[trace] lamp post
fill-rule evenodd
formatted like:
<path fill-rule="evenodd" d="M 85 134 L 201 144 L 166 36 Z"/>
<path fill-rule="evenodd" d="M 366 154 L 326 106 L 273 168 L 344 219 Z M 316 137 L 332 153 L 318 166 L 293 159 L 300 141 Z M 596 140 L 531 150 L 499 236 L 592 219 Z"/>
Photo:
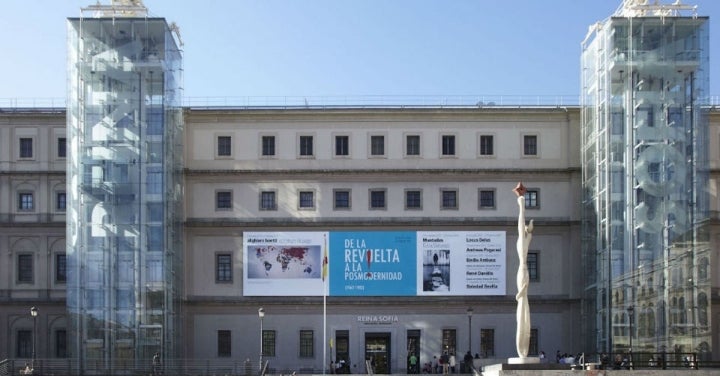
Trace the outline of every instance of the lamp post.
<path fill-rule="evenodd" d="M 260 375 L 262 372 L 263 364 L 263 321 L 265 314 L 264 310 L 261 306 L 258 310 L 258 314 L 260 321 L 260 361 L 259 367 Z"/>
<path fill-rule="evenodd" d="M 629 306 L 627 309 L 629 320 L 629 365 L 630 369 L 633 369 L 632 345 L 633 333 L 634 307 L 635 306 Z"/>
<path fill-rule="evenodd" d="M 472 340 L 472 321 L 473 309 L 474 308 L 470 307 L 467 309 L 468 323 L 468 352 L 472 352 L 471 346 Z"/>
<path fill-rule="evenodd" d="M 38 309 L 34 306 L 30 308 L 30 313 L 33 319 L 33 330 L 32 351 L 32 355 L 31 368 L 35 369 L 34 368 L 34 363 L 36 356 L 36 342 L 37 334 L 36 336 L 37 328 L 37 321 Z"/>

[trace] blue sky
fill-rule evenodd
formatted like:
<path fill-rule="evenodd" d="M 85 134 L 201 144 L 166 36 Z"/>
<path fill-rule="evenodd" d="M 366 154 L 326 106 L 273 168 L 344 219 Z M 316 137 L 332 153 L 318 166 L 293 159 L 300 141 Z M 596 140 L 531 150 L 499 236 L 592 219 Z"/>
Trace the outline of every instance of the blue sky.
<path fill-rule="evenodd" d="M 256 0 L 144 0 L 152 16 L 164 17 L 179 24 L 184 44 L 185 97 L 300 96 L 390 96 L 423 95 L 434 96 L 481 95 L 578 96 L 581 45 L 590 25 L 611 15 L 622 0 Z M 0 15 L 0 101 L 9 98 L 60 98 L 65 96 L 66 68 L 66 18 L 79 16 L 81 7 L 94 4 L 96 0 L 3 0 Z M 711 17 L 711 46 L 720 46 L 720 0 L 684 0 L 686 4 L 698 4 L 698 15 Z M 711 95 L 720 95 L 720 51 L 711 48 Z"/>

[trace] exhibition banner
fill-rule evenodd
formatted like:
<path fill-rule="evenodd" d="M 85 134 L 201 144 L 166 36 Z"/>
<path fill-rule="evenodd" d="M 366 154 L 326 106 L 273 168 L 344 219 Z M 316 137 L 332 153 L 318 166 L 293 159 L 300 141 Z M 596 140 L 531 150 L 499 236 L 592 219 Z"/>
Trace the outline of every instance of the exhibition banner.
<path fill-rule="evenodd" d="M 331 296 L 422 296 L 445 295 L 506 295 L 506 234 L 502 231 L 441 231 L 437 232 L 381 231 L 334 232 L 244 232 L 244 260 L 243 296 L 321 296 L 326 293 Z M 324 255 L 328 255 L 328 276 L 323 282 L 322 273 Z"/>

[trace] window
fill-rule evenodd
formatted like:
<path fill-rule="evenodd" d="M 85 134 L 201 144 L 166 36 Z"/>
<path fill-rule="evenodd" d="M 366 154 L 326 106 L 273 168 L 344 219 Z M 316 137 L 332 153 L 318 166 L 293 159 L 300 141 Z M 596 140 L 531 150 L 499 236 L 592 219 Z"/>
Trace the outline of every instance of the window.
<path fill-rule="evenodd" d="M 275 137 L 273 136 L 262 136 L 261 140 L 262 146 L 262 156 L 275 156 Z"/>
<path fill-rule="evenodd" d="M 442 348 L 444 353 L 445 351 L 448 355 L 453 354 L 457 354 L 456 347 L 456 329 L 443 329 L 442 334 Z"/>
<path fill-rule="evenodd" d="M 495 356 L 494 335 L 494 329 L 481 329 L 480 335 L 481 343 L 480 348 L 481 346 L 481 352 L 483 357 L 491 357 Z"/>
<path fill-rule="evenodd" d="M 217 156 L 224 157 L 228 157 L 232 155 L 232 136 L 217 136 Z"/>
<path fill-rule="evenodd" d="M 441 191 L 441 209 L 458 209 L 458 191 L 451 189 L 445 189 Z"/>
<path fill-rule="evenodd" d="M 66 210 L 66 203 L 67 205 L 66 198 L 66 192 L 57 192 L 56 195 L 56 211 L 61 212 L 67 211 Z"/>
<path fill-rule="evenodd" d="M 538 329 L 536 328 L 531 328 L 530 333 L 528 355 L 538 355 L 539 351 L 538 350 Z"/>
<path fill-rule="evenodd" d="M 420 136 L 418 135 L 407 135 L 406 138 L 406 155 L 409 156 L 419 156 L 420 154 Z"/>
<path fill-rule="evenodd" d="M 334 199 L 334 209 L 338 210 L 339 209 L 351 209 L 351 194 L 350 190 L 342 190 L 338 189 L 333 191 Z"/>
<path fill-rule="evenodd" d="M 344 360 L 349 363 L 349 330 L 336 330 L 335 334 L 336 350 L 336 361 Z"/>
<path fill-rule="evenodd" d="M 19 141 L 19 157 L 22 158 L 33 158 L 33 139 L 31 138 L 20 138 Z"/>
<path fill-rule="evenodd" d="M 539 266 L 538 262 L 539 260 L 539 256 L 538 252 L 528 252 L 526 261 L 529 274 L 530 281 L 539 281 Z"/>
<path fill-rule="evenodd" d="M 262 355 L 267 356 L 271 356 L 269 357 L 275 356 L 276 338 L 276 332 L 273 330 L 262 330 Z"/>
<path fill-rule="evenodd" d="M 495 190 L 481 189 L 479 191 L 479 209 L 495 209 Z"/>
<path fill-rule="evenodd" d="M 262 191 L 260 194 L 260 210 L 277 210 L 276 195 L 276 191 Z"/>
<path fill-rule="evenodd" d="M 525 207 L 528 209 L 539 209 L 539 190 L 535 189 L 528 189 L 524 196 L 525 198 Z"/>
<path fill-rule="evenodd" d="M 528 156 L 536 156 L 537 154 L 537 136 L 535 135 L 524 135 L 523 138 L 523 155 Z"/>
<path fill-rule="evenodd" d="M 453 156 L 456 154 L 455 145 L 455 136 L 453 135 L 443 135 L 442 138 L 442 155 L 445 156 Z"/>
<path fill-rule="evenodd" d="M 55 331 L 55 357 L 60 358 L 68 358 L 67 343 L 67 333 L 65 329 L 59 329 Z"/>
<path fill-rule="evenodd" d="M 313 136 L 306 135 L 304 136 L 300 136 L 299 141 L 299 145 L 300 149 L 299 152 L 300 156 L 308 157 L 314 155 L 313 148 Z"/>
<path fill-rule="evenodd" d="M 17 330 L 16 355 L 17 358 L 24 358 L 29 359 L 32 355 L 32 330 Z"/>
<path fill-rule="evenodd" d="M 349 154 L 349 136 L 343 135 L 341 136 L 336 136 L 335 139 L 335 155 L 338 156 L 348 156 Z"/>
<path fill-rule="evenodd" d="M 227 283 L 233 281 L 232 270 L 232 253 L 217 253 L 216 256 L 216 265 L 215 269 L 216 279 L 216 283 Z"/>
<path fill-rule="evenodd" d="M 217 357 L 230 357 L 232 352 L 231 349 L 232 344 L 231 335 L 231 330 L 217 330 Z"/>
<path fill-rule="evenodd" d="M 494 155 L 494 136 L 492 135 L 481 135 L 480 138 L 480 155 L 483 156 L 490 156 Z"/>
<path fill-rule="evenodd" d="M 301 209 L 314 209 L 315 207 L 314 195 L 314 191 L 300 191 L 298 195 L 298 208 Z"/>
<path fill-rule="evenodd" d="M 386 190 L 370 190 L 370 209 L 386 209 Z"/>
<path fill-rule="evenodd" d="M 60 158 L 66 158 L 66 139 L 65 137 L 61 137 L 57 139 L 57 157 Z"/>
<path fill-rule="evenodd" d="M 371 156 L 384 156 L 385 154 L 385 137 L 381 135 L 374 135 L 370 137 L 371 145 Z"/>
<path fill-rule="evenodd" d="M 67 279 L 67 272 L 66 253 L 59 253 L 55 255 L 55 283 L 66 283 Z"/>
<path fill-rule="evenodd" d="M 163 185 L 163 173 L 161 167 L 147 167 L 146 188 L 146 193 L 151 194 L 161 194 Z"/>
<path fill-rule="evenodd" d="M 24 192 L 20 192 L 18 196 L 18 210 L 23 211 L 33 211 L 34 209 L 34 198 L 33 193 Z"/>
<path fill-rule="evenodd" d="M 306 358 L 312 358 L 314 355 L 314 344 L 313 335 L 314 335 L 312 330 L 300 330 L 300 341 L 299 356 Z"/>
<path fill-rule="evenodd" d="M 228 210 L 232 209 L 232 191 L 216 191 L 216 210 Z"/>
<path fill-rule="evenodd" d="M 422 209 L 422 190 L 405 190 L 405 209 Z"/>
<path fill-rule="evenodd" d="M 17 281 L 20 283 L 33 283 L 33 254 L 18 254 L 18 268 L 17 270 L 18 274 Z"/>

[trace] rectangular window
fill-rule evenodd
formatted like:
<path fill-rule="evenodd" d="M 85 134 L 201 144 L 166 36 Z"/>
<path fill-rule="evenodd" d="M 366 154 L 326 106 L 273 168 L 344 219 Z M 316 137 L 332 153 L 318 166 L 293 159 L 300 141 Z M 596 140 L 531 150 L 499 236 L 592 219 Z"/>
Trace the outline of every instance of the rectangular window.
<path fill-rule="evenodd" d="M 65 329 L 59 329 L 55 331 L 55 357 L 60 358 L 68 358 L 67 343 L 67 333 Z"/>
<path fill-rule="evenodd" d="M 420 154 L 420 136 L 418 135 L 407 135 L 406 138 L 406 155 L 409 156 L 419 156 Z"/>
<path fill-rule="evenodd" d="M 349 154 L 349 136 L 342 135 L 344 136 L 336 136 L 335 139 L 335 155 L 338 156 L 348 156 Z"/>
<path fill-rule="evenodd" d="M 67 205 L 66 198 L 66 192 L 57 192 L 56 195 L 56 203 L 55 207 L 56 211 L 61 212 L 67 211 L 66 210 L 66 203 Z"/>
<path fill-rule="evenodd" d="M 298 208 L 301 209 L 314 209 L 315 207 L 314 195 L 314 191 L 300 191 L 298 197 Z"/>
<path fill-rule="evenodd" d="M 334 190 L 333 195 L 334 193 L 334 209 L 351 209 L 351 194 L 350 190 Z"/>
<path fill-rule="evenodd" d="M 313 338 L 314 334 L 312 330 L 300 330 L 300 336 L 299 340 L 300 345 L 299 352 L 299 356 L 305 358 L 310 358 L 314 357 L 314 340 Z"/>
<path fill-rule="evenodd" d="M 151 194 L 161 194 L 163 185 L 163 173 L 160 167 L 149 167 L 147 168 L 146 193 Z"/>
<path fill-rule="evenodd" d="M 452 156 L 456 155 L 455 144 L 455 136 L 453 135 L 443 135 L 442 138 L 442 155 L 445 156 Z"/>
<path fill-rule="evenodd" d="M 67 279 L 67 272 L 66 253 L 60 253 L 55 255 L 55 283 L 66 283 Z"/>
<path fill-rule="evenodd" d="M 23 211 L 33 211 L 34 209 L 34 198 L 33 193 L 32 193 L 22 192 L 24 193 L 19 193 L 18 198 L 18 210 Z"/>
<path fill-rule="evenodd" d="M 34 275 L 33 270 L 33 254 L 19 254 L 18 257 L 17 281 L 20 283 L 33 283 L 33 279 Z"/>
<path fill-rule="evenodd" d="M 225 157 L 232 155 L 232 136 L 217 136 L 217 156 Z"/>
<path fill-rule="evenodd" d="M 384 156 L 385 154 L 385 137 L 381 135 L 374 135 L 370 137 L 371 145 L 371 155 L 374 156 Z"/>
<path fill-rule="evenodd" d="M 272 357 L 276 356 L 276 332 L 273 330 L 262 330 L 262 355 Z"/>
<path fill-rule="evenodd" d="M 523 154 L 526 156 L 536 156 L 537 154 L 537 136 L 535 135 L 527 135 L 523 136 Z"/>
<path fill-rule="evenodd" d="M 16 355 L 17 358 L 24 358 L 29 359 L 32 355 L 32 330 L 17 330 Z"/>
<path fill-rule="evenodd" d="M 483 156 L 490 156 L 494 155 L 494 136 L 492 135 L 481 135 L 480 138 L 480 155 Z"/>
<path fill-rule="evenodd" d="M 66 158 L 66 137 L 62 137 L 57 139 L 57 154 L 58 158 Z"/>
<path fill-rule="evenodd" d="M 228 283 L 233 281 L 232 270 L 232 253 L 220 253 L 216 255 L 216 265 L 215 269 L 216 273 L 216 283 Z"/>
<path fill-rule="evenodd" d="M 479 209 L 495 209 L 495 191 L 491 190 L 481 189 L 479 192 Z"/>
<path fill-rule="evenodd" d="M 441 190 L 441 209 L 458 209 L 458 190 Z"/>
<path fill-rule="evenodd" d="M 299 141 L 299 145 L 300 149 L 299 152 L 300 156 L 305 156 L 305 157 L 314 155 L 313 146 L 313 136 L 309 136 L 307 135 L 305 136 L 300 136 Z"/>
<path fill-rule="evenodd" d="M 342 360 L 349 362 L 349 330 L 338 330 L 335 332 L 336 352 L 336 362 Z"/>
<path fill-rule="evenodd" d="M 539 209 L 539 190 L 532 189 L 528 189 L 524 196 L 525 198 L 525 207 L 528 209 Z"/>
<path fill-rule="evenodd" d="M 495 356 L 494 333 L 494 329 L 481 329 L 480 334 L 481 344 L 480 344 L 482 356 L 486 358 Z"/>
<path fill-rule="evenodd" d="M 370 190 L 370 209 L 386 209 L 386 190 Z"/>
<path fill-rule="evenodd" d="M 422 190 L 406 190 L 405 193 L 405 209 L 422 209 Z"/>
<path fill-rule="evenodd" d="M 31 138 L 20 138 L 19 141 L 19 157 L 22 158 L 33 158 L 33 139 Z"/>
<path fill-rule="evenodd" d="M 529 274 L 530 281 L 539 281 L 539 256 L 538 252 L 528 252 L 527 257 L 527 261 L 526 261 Z"/>
<path fill-rule="evenodd" d="M 216 210 L 227 210 L 232 209 L 232 191 L 217 191 L 216 194 Z"/>
<path fill-rule="evenodd" d="M 260 210 L 277 210 L 276 196 L 276 192 L 272 191 L 262 191 L 260 194 Z"/>
<path fill-rule="evenodd" d="M 446 351 L 448 355 L 453 354 L 457 354 L 456 349 L 457 344 L 456 341 L 456 329 L 443 329 L 442 334 L 442 348 L 445 353 Z"/>
<path fill-rule="evenodd" d="M 273 136 L 262 136 L 261 140 L 262 144 L 262 156 L 275 156 L 275 137 Z"/>
<path fill-rule="evenodd" d="M 232 345 L 231 332 L 230 330 L 217 330 L 217 357 L 231 357 L 232 352 L 231 349 Z"/>
<path fill-rule="evenodd" d="M 531 328 L 530 333 L 528 355 L 538 355 L 539 351 L 538 350 L 538 329 L 536 328 Z"/>

